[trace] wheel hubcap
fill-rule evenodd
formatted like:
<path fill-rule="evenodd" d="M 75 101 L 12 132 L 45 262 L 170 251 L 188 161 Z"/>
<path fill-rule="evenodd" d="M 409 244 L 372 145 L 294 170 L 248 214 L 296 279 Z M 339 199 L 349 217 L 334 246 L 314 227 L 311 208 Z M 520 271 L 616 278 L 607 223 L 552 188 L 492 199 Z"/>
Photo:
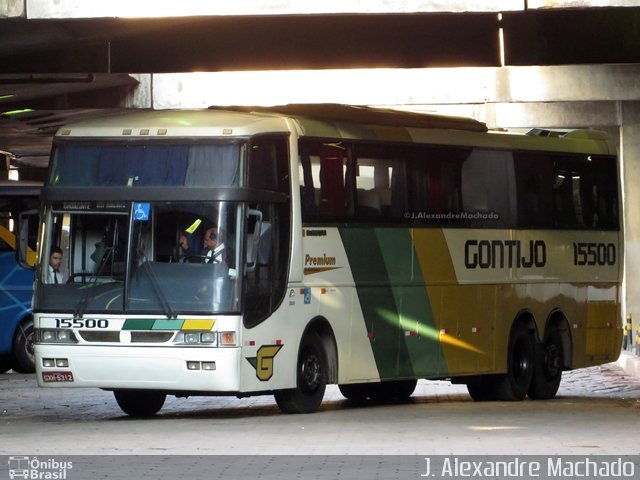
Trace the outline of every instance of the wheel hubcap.
<path fill-rule="evenodd" d="M 514 362 L 514 378 L 519 379 L 525 377 L 528 373 L 531 367 L 530 360 L 528 356 L 525 352 L 527 351 L 526 346 L 523 342 L 519 342 L 515 349 Z"/>
<path fill-rule="evenodd" d="M 320 378 L 321 374 L 320 367 L 320 363 L 318 357 L 314 354 L 309 352 L 305 355 L 301 365 L 301 377 L 303 390 L 308 392 L 317 389 L 320 383 Z"/>
<path fill-rule="evenodd" d="M 548 378 L 553 378 L 558 375 L 561 369 L 561 365 L 560 350 L 556 345 L 552 344 L 548 344 L 545 348 L 544 368 L 545 374 Z"/>

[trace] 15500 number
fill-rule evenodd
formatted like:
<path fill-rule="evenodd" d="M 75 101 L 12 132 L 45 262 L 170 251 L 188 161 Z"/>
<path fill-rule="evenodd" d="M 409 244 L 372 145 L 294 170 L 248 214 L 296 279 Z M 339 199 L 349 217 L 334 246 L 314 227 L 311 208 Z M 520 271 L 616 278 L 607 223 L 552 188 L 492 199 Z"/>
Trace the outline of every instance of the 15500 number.
<path fill-rule="evenodd" d="M 600 265 L 598 266 L 611 265 L 615 265 L 616 261 L 616 246 L 612 243 L 593 243 L 581 242 L 579 243 L 573 243 L 574 261 L 574 265 L 581 266 L 587 265 L 591 266 Z"/>
<path fill-rule="evenodd" d="M 56 319 L 56 328 L 61 328 L 66 329 L 70 328 L 85 329 L 105 329 L 109 327 L 109 320 L 105 319 Z"/>

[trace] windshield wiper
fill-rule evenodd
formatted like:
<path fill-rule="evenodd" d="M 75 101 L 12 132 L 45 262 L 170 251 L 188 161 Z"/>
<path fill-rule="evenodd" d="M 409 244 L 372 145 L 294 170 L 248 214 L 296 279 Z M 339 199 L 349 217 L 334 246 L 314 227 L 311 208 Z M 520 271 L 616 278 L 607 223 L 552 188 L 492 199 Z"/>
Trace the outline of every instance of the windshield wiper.
<path fill-rule="evenodd" d="M 141 266 L 144 271 L 147 275 L 150 280 L 153 289 L 159 301 L 164 314 L 167 318 L 172 319 L 177 318 L 177 315 L 173 310 L 170 304 L 167 300 L 166 295 L 161 286 L 157 280 L 157 277 L 150 265 L 150 262 L 144 262 Z"/>
<path fill-rule="evenodd" d="M 113 247 L 107 247 L 101 261 L 98 269 L 95 274 L 87 274 L 91 277 L 87 283 L 86 287 L 93 287 L 97 282 L 98 278 L 102 273 L 109 259 L 113 253 L 114 249 Z M 74 313 L 74 318 L 82 318 L 86 309 L 89 304 L 90 300 L 97 296 L 92 294 L 94 291 L 90 288 L 86 288 L 82 295 L 75 312 Z"/>

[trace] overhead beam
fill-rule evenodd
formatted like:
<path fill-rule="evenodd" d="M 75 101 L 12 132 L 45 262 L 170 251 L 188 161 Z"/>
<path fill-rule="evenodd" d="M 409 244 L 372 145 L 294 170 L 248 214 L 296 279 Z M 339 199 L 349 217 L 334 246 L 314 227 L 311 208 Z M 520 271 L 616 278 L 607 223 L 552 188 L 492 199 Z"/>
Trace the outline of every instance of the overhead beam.
<path fill-rule="evenodd" d="M 221 1 L 183 0 L 179 2 L 159 2 L 155 0 L 111 0 L 106 2 L 67 0 L 14 0 L 0 3 L 0 17 L 22 17 L 34 19 L 93 18 L 107 17 L 138 18 L 227 15 L 282 15 L 319 14 L 422 13 L 445 12 L 503 12 L 542 9 L 608 7 L 627 7 L 640 6 L 639 0 L 454 0 L 446 2 L 439 0 L 369 0 L 365 2 L 358 0 L 328 0 L 321 2 L 314 2 L 306 0 L 265 0 Z"/>
<path fill-rule="evenodd" d="M 153 108 L 205 108 L 211 105 L 259 105 L 297 103 L 319 103 L 332 102 L 341 103 L 398 105 L 415 104 L 443 105 L 464 104 L 630 101 L 640 100 L 640 65 L 549 66 L 540 67 L 397 69 L 375 69 L 300 71 L 273 71 L 155 74 L 151 76 L 153 97 Z"/>
<path fill-rule="evenodd" d="M 452 12 L 500 12 L 525 9 L 525 0 L 454 0 L 446 2 L 439 0 L 368 0 L 364 2 L 360 0 L 328 0 L 315 2 L 307 0 L 268 0 L 218 1 L 184 0 L 177 2 L 160 2 L 156 0 L 111 0 L 106 2 L 67 0 L 26 0 L 28 19 L 94 18 L 107 17 L 141 18 L 195 16 L 271 15 L 341 14 L 414 13 Z"/>

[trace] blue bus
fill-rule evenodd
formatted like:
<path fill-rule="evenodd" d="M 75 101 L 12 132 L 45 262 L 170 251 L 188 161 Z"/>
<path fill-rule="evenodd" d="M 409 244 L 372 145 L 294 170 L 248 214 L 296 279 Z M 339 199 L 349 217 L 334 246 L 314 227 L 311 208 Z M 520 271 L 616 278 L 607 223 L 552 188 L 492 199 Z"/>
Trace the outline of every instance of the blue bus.
<path fill-rule="evenodd" d="M 34 373 L 33 330 L 33 322 L 31 311 L 34 271 L 21 267 L 16 260 L 16 234 L 19 216 L 22 212 L 37 209 L 41 184 L 36 182 L 2 181 L 0 185 L 0 374 L 12 369 L 20 373 Z M 35 253 L 33 253 L 31 261 L 35 263 Z M 35 239 L 31 239 L 30 244 L 35 244 Z"/>

